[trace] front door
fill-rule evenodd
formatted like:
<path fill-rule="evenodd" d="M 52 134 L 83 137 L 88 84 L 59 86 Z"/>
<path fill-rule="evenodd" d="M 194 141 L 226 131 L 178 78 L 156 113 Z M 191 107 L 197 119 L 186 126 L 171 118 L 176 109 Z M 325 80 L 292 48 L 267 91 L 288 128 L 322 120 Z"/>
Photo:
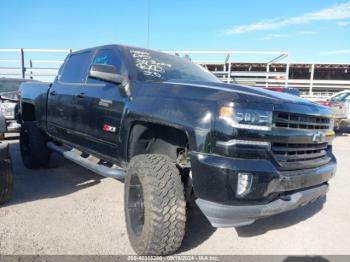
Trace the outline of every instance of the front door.
<path fill-rule="evenodd" d="M 87 134 L 85 147 L 87 147 L 95 151 L 111 158 L 115 158 L 118 154 L 120 143 L 118 140 L 121 119 L 127 98 L 120 93 L 120 86 L 110 83 L 91 78 L 87 78 L 83 88 L 81 94 L 76 103 L 78 118 L 78 126 L 81 133 Z M 95 54 L 92 64 L 107 64 L 115 66 L 118 72 L 126 76 L 126 70 L 119 52 L 117 49 L 100 49 Z"/>

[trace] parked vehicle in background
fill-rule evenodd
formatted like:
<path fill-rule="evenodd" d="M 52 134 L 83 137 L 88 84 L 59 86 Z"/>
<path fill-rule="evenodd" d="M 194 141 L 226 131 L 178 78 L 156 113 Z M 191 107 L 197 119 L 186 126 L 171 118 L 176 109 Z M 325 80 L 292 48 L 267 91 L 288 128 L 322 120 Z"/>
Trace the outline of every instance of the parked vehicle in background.
<path fill-rule="evenodd" d="M 350 123 L 350 90 L 345 90 L 340 92 L 333 95 L 327 99 L 322 101 L 315 101 L 315 102 L 320 104 L 331 108 L 335 119 L 335 129 L 337 129 L 349 127 Z"/>
<path fill-rule="evenodd" d="M 18 79 L 0 78 L 0 140 L 3 140 L 5 136 L 5 133 L 18 132 L 20 128 L 20 124 L 17 123 L 16 118 L 18 98 L 18 91 L 20 84 L 28 80 Z"/>
<path fill-rule="evenodd" d="M 9 153 L 9 147 L 7 143 L 0 142 L 0 205 L 6 202 L 9 198 L 12 191 L 13 183 L 13 175 L 12 170 L 11 161 Z"/>
<path fill-rule="evenodd" d="M 264 88 L 272 91 L 273 91 L 286 93 L 298 96 L 300 96 L 300 92 L 298 88 L 288 87 L 266 87 Z"/>
<path fill-rule="evenodd" d="M 124 204 L 127 230 L 130 242 L 136 253 L 142 255 L 165 255 L 175 252 L 181 245 L 186 226 L 186 202 L 193 197 L 213 227 L 237 227 L 252 224 L 257 219 L 297 208 L 324 196 L 328 190 L 328 181 L 335 175 L 336 163 L 331 146 L 334 135 L 330 109 L 296 96 L 257 88 L 223 83 L 207 70 L 185 59 L 159 52 L 140 48 L 115 45 L 110 45 L 80 51 L 69 54 L 53 83 L 25 83 L 21 85 L 19 113 L 23 123 L 20 136 L 20 149 L 24 165 L 29 168 L 39 168 L 47 165 L 52 151 L 61 153 L 64 157 L 101 175 L 125 180 Z"/>

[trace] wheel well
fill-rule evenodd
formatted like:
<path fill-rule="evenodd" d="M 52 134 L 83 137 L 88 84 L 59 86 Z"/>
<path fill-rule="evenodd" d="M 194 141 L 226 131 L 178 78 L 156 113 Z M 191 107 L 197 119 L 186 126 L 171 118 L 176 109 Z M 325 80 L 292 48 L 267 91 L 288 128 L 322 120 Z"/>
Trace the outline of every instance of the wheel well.
<path fill-rule="evenodd" d="M 22 103 L 21 114 L 22 121 L 35 121 L 36 119 L 35 113 L 35 109 L 34 105 L 27 103 Z"/>
<path fill-rule="evenodd" d="M 128 147 L 128 160 L 130 160 L 133 156 L 141 154 L 151 154 L 153 153 L 168 155 L 171 159 L 176 160 L 180 152 L 184 151 L 188 146 L 188 137 L 184 131 L 176 128 L 158 124 L 148 123 L 136 123 L 132 128 L 129 136 Z"/>

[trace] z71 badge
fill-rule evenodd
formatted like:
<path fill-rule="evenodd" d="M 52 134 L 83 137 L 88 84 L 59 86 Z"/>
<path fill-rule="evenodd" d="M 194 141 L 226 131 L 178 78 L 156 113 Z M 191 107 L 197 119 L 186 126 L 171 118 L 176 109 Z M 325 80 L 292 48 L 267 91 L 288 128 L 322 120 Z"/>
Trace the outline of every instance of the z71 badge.
<path fill-rule="evenodd" d="M 108 125 L 109 124 L 104 124 L 102 130 L 106 132 L 116 132 L 116 127 Z"/>

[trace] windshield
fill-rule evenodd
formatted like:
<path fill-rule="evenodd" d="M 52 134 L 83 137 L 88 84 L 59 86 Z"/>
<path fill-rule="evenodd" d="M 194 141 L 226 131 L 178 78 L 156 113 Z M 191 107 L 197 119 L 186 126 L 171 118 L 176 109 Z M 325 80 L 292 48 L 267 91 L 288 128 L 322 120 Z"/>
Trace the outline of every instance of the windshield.
<path fill-rule="evenodd" d="M 183 80 L 195 81 L 216 82 L 220 82 L 215 76 L 208 71 L 202 67 L 191 62 L 183 58 L 178 57 L 164 53 L 154 51 L 139 49 L 129 49 L 132 58 L 134 63 L 137 70 L 137 76 L 138 80 L 143 81 L 160 81 Z"/>
<path fill-rule="evenodd" d="M 330 99 L 330 101 L 334 103 L 337 102 L 345 101 L 348 97 L 350 94 L 350 93 L 345 93 L 347 92 L 343 93 L 337 95 Z"/>

